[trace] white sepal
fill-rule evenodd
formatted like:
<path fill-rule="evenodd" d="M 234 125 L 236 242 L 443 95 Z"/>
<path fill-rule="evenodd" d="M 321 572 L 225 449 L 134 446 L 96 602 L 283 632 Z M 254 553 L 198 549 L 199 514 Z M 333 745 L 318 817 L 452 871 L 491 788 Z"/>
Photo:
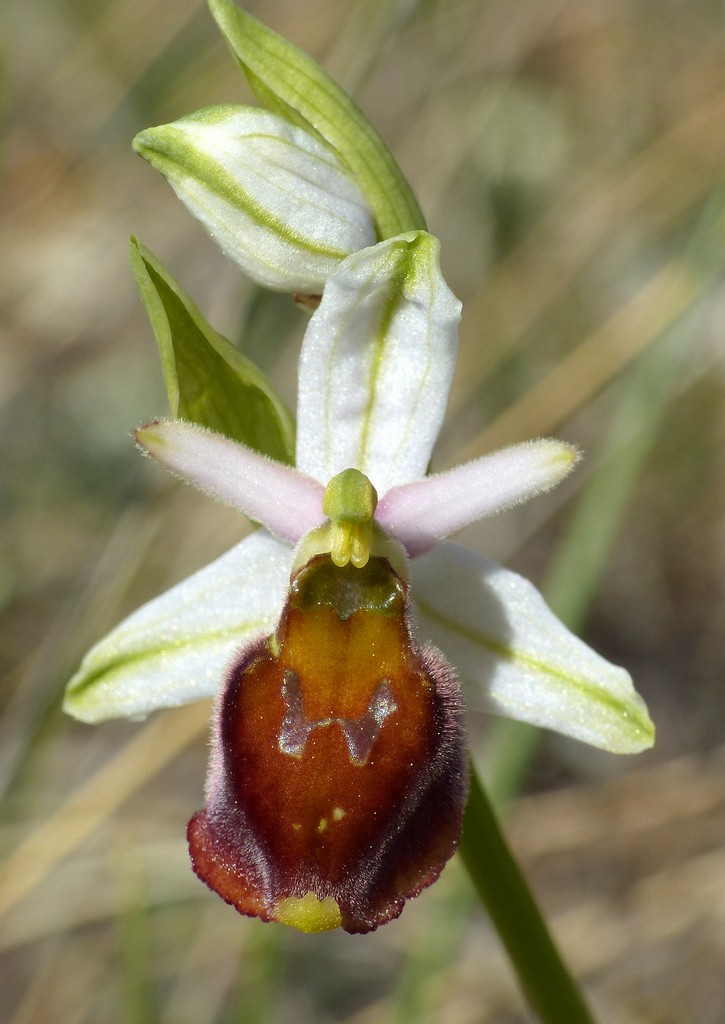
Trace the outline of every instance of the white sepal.
<path fill-rule="evenodd" d="M 279 462 L 273 460 L 206 428 L 179 420 L 159 420 L 138 429 L 135 437 L 142 449 L 170 470 L 218 500 L 241 510 L 251 519 L 266 526 L 269 532 L 294 544 L 304 535 L 323 521 L 322 503 L 323 487 L 319 482 Z"/>
<path fill-rule="evenodd" d="M 348 254 L 374 243 L 376 234 L 368 204 L 356 182 L 331 149 L 310 133 L 263 109 L 235 106 L 210 107 L 170 124 L 144 130 L 134 139 L 135 150 L 162 172 L 186 206 L 200 220 L 225 253 L 237 262 L 251 278 L 263 286 L 289 292 L 320 293 L 327 277 Z"/>
<path fill-rule="evenodd" d="M 355 468 L 366 474 L 381 495 L 395 485 L 424 476 L 444 414 L 455 362 L 460 305 L 440 274 L 438 240 L 424 232 L 412 232 L 387 240 L 348 257 L 328 279 L 320 305 L 308 325 L 301 352 L 299 378 L 297 467 L 325 483 L 343 469 Z"/>
<path fill-rule="evenodd" d="M 509 447 L 447 471 L 396 487 L 383 496 L 375 516 L 384 528 L 395 535 L 412 556 L 427 550 L 437 542 L 469 524 L 527 500 L 555 486 L 571 471 L 578 458 L 577 449 L 558 440 L 537 440 Z"/>
<path fill-rule="evenodd" d="M 470 704 L 474 705 L 477 692 L 491 711 L 557 731 L 614 753 L 634 753 L 652 746 L 655 729 L 627 671 L 609 663 L 575 636 L 556 618 L 533 585 L 523 578 L 457 545 L 444 543 L 412 562 L 412 579 L 421 636 L 431 639 L 457 668 Z"/>
<path fill-rule="evenodd" d="M 215 694 L 223 681 L 226 668 L 237 650 L 250 637 L 274 631 L 288 585 L 292 551 L 288 547 L 261 531 L 249 537 L 220 558 L 165 593 L 141 607 L 89 651 L 67 688 L 64 709 L 79 720 L 92 723 L 115 717 L 142 716 L 161 707 L 175 706 Z"/>

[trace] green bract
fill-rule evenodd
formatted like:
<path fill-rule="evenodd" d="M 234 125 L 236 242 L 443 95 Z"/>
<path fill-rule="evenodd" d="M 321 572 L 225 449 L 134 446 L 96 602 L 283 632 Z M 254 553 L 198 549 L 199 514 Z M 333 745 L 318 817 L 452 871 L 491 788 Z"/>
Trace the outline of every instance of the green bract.
<path fill-rule="evenodd" d="M 309 56 L 228 0 L 209 0 L 209 7 L 227 41 L 260 101 L 266 106 L 293 122 L 315 132 L 330 145 L 353 173 L 372 210 L 379 239 L 426 227 L 425 221 L 414 195 L 392 155 L 380 136 L 351 99 Z"/>
<path fill-rule="evenodd" d="M 294 449 L 294 422 L 284 403 L 258 368 L 243 356 L 230 342 L 215 331 L 165 268 L 147 249 L 132 239 L 130 249 L 132 267 L 157 340 L 171 412 L 173 416 L 216 430 L 282 462 L 292 462 Z"/>
<path fill-rule="evenodd" d="M 181 200 L 202 223 L 227 255 L 234 259 L 253 280 L 272 289 L 309 294 L 320 293 L 328 276 L 343 258 L 375 241 L 375 231 L 367 202 L 356 181 L 331 150 L 314 135 L 276 115 L 260 109 L 235 106 L 220 106 L 206 109 L 167 125 L 147 129 L 136 136 L 133 148 L 165 176 Z"/>

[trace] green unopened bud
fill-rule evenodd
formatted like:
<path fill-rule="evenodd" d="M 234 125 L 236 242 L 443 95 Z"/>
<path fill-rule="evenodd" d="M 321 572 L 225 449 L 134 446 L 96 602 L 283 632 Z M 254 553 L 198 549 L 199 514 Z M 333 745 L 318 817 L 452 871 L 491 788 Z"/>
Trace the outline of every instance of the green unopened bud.
<path fill-rule="evenodd" d="M 354 175 L 372 209 L 379 240 L 408 231 L 425 229 L 425 221 L 414 195 L 391 153 L 377 132 L 351 99 L 311 58 L 230 0 L 209 0 L 210 9 L 253 90 L 262 104 L 288 120 L 317 134 L 337 153 Z"/>
<path fill-rule="evenodd" d="M 134 148 L 166 177 L 181 200 L 204 225 L 221 247 L 256 282 L 272 289 L 307 294 L 321 292 L 328 275 L 352 252 L 375 243 L 376 234 L 368 204 L 354 177 L 325 144 L 308 132 L 265 110 L 235 106 L 221 106 L 206 109 L 172 123 L 143 131 L 134 139 Z"/>

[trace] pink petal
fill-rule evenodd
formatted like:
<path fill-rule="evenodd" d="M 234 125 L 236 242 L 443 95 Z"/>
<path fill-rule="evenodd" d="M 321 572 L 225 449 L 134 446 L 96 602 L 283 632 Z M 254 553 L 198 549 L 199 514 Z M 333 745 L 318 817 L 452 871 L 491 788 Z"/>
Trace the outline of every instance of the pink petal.
<path fill-rule="evenodd" d="M 207 429 L 181 421 L 158 420 L 136 431 L 136 439 L 144 450 L 168 469 L 216 499 L 241 510 L 251 519 L 262 524 L 277 537 L 294 543 L 324 520 L 322 509 L 323 486 L 316 480 Z"/>
<path fill-rule="evenodd" d="M 437 542 L 475 521 L 522 502 L 553 487 L 569 473 L 578 459 L 577 449 L 557 440 L 537 440 L 509 447 L 448 471 L 393 488 L 380 501 L 375 518 L 405 546 L 411 555 L 421 554 Z"/>

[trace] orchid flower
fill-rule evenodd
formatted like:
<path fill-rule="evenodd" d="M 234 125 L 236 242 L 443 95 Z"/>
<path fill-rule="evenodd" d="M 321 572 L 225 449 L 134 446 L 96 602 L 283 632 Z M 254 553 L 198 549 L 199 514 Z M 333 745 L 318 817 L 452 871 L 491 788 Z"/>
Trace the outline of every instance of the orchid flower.
<path fill-rule="evenodd" d="M 349 931 L 368 931 L 399 914 L 405 901 L 434 880 L 457 845 L 466 786 L 457 676 L 464 694 L 483 696 L 490 710 L 563 733 L 615 753 L 635 752 L 652 745 L 653 727 L 626 671 L 610 664 L 566 630 L 529 581 L 446 539 L 467 524 L 548 491 L 568 474 L 579 457 L 572 445 L 541 439 L 505 449 L 448 471 L 426 476 L 453 375 L 460 307 L 439 273 L 437 240 L 416 230 L 348 255 L 332 272 L 304 337 L 299 367 L 296 469 L 276 462 L 221 434 L 178 420 L 154 422 L 136 432 L 139 446 L 169 469 L 263 526 L 227 554 L 136 612 L 90 651 L 68 689 L 65 708 L 85 722 L 139 714 L 205 697 L 217 697 L 206 807 L 189 823 L 191 858 L 200 877 L 242 912 L 312 931 L 341 925 Z"/>

